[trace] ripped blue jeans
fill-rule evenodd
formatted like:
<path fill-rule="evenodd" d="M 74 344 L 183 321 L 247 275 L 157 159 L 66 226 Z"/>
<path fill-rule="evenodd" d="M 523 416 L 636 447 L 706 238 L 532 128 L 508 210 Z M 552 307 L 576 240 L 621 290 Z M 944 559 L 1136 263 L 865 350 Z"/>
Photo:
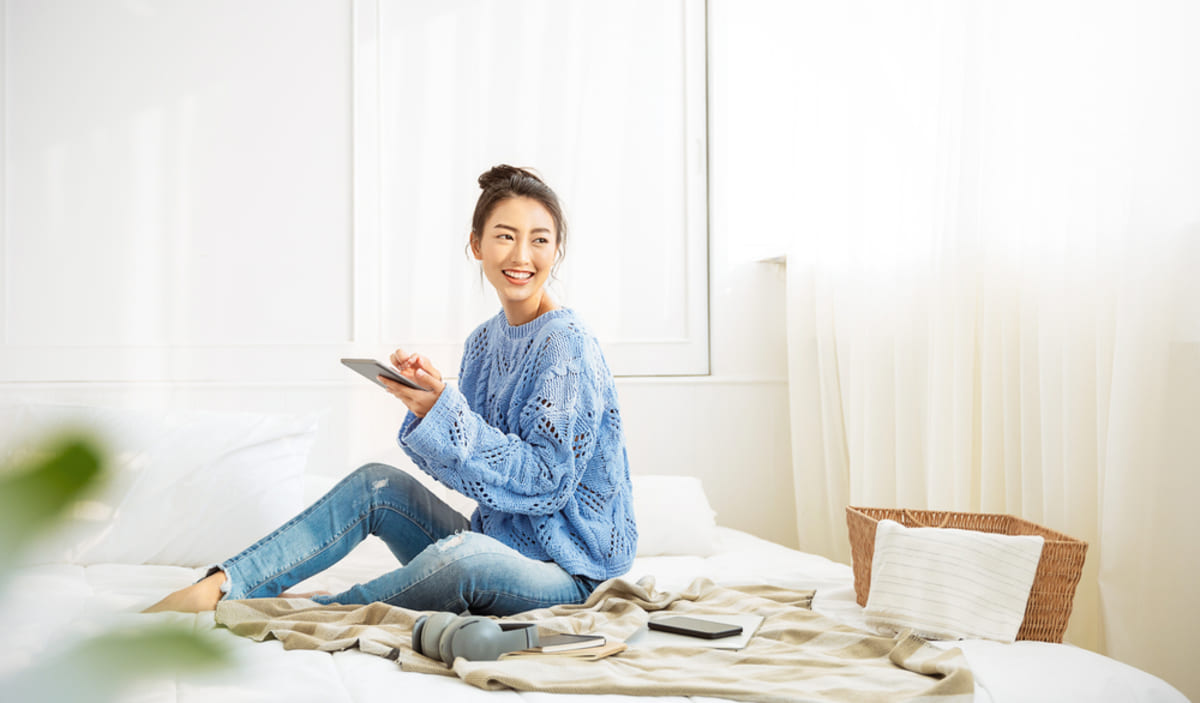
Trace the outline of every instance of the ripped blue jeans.
<path fill-rule="evenodd" d="M 316 603 L 361 604 L 381 602 L 416 610 L 430 610 L 502 616 L 558 604 L 583 602 L 598 583 L 590 578 L 568 574 L 555 563 L 533 560 L 491 537 L 469 531 L 469 521 L 405 472 L 384 464 L 368 464 L 354 471 L 309 508 L 239 554 L 211 568 L 225 571 L 229 599 L 274 597 L 299 582 L 332 566 L 369 535 L 379 536 L 402 565 L 397 569 L 333 596 L 314 596 Z"/>

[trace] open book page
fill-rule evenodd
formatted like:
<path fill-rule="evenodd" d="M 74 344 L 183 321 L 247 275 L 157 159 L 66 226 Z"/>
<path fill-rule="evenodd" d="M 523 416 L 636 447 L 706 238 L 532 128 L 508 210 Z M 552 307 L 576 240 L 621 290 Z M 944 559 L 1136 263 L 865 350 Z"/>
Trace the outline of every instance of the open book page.
<path fill-rule="evenodd" d="M 620 640 L 606 640 L 603 645 L 582 648 L 545 652 L 534 649 L 519 650 L 502 654 L 499 659 L 503 660 L 515 658 L 546 657 L 562 657 L 585 661 L 595 661 L 624 651 L 628 646 Z"/>
<path fill-rule="evenodd" d="M 547 653 L 601 646 L 607 641 L 603 635 L 594 634 L 540 633 L 539 646 L 531 649 Z"/>

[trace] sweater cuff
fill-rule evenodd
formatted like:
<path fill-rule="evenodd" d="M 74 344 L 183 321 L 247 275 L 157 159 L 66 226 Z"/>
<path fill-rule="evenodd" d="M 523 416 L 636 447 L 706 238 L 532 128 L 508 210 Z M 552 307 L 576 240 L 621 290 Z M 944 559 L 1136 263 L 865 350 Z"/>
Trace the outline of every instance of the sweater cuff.
<path fill-rule="evenodd" d="M 454 453 L 455 447 L 448 446 L 449 429 L 464 410 L 469 412 L 469 407 L 464 396 L 454 387 L 446 385 L 435 404 L 423 419 L 418 419 L 407 427 L 407 433 L 401 434 L 401 443 L 414 453 L 426 459 L 442 459 L 441 455 L 448 450 Z M 452 463 L 445 460 L 438 463 Z"/>

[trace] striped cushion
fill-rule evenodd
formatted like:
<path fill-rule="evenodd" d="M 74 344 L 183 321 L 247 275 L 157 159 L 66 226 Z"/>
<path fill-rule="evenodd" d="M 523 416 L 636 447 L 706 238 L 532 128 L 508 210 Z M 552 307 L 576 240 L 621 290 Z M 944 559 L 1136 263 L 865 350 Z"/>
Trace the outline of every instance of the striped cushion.
<path fill-rule="evenodd" d="M 877 526 L 869 597 L 866 607 L 867 622 L 883 631 L 911 630 L 928 639 L 986 639 L 1013 643 L 1021 625 L 1044 541 L 1040 536 L 1008 536 L 966 530 L 931 528 L 907 528 L 892 520 L 881 520 Z"/>

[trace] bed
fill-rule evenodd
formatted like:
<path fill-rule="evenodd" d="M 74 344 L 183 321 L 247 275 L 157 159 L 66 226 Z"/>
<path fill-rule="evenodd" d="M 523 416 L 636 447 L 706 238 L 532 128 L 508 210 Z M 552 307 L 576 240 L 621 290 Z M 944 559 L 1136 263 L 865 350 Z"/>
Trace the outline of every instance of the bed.
<path fill-rule="evenodd" d="M 540 692 L 486 691 L 456 678 L 406 671 L 397 662 L 354 649 L 334 652 L 288 650 L 276 639 L 257 642 L 216 625 L 213 614 L 138 613 L 166 593 L 196 580 L 208 558 L 185 525 L 202 517 L 218 521 L 215 550 L 243 539 L 323 490 L 332 477 L 305 477 L 305 451 L 315 429 L 313 418 L 267 418 L 249 415 L 171 414 L 74 408 L 69 411 L 110 438 L 119 475 L 97 501 L 113 510 L 91 509 L 87 526 L 76 525 L 45 544 L 9 578 L 0 605 L 0 692 L 8 680 L 54 692 L 53 677 L 71 671 L 71 663 L 54 660 L 67 644 L 113 628 L 157 622 L 181 623 L 207 633 L 227 646 L 235 665 L 214 673 L 160 675 L 139 681 L 121 692 L 117 700 L 186 703 L 205 701 L 349 701 L 369 703 L 401 695 L 405 700 L 494 701 L 558 701 L 565 696 Z M 699 578 L 730 586 L 761 584 L 815 591 L 811 610 L 849 627 L 866 628 L 862 608 L 856 604 L 851 567 L 717 525 L 698 481 L 684 477 L 637 476 L 634 484 L 643 539 L 628 581 L 651 577 L 656 588 L 666 591 L 686 589 Z M 984 703 L 1043 701 L 1187 701 L 1179 692 L 1159 678 L 1106 657 L 1062 643 L 961 641 L 936 646 L 960 649 L 974 677 L 974 700 Z M 334 568 L 298 586 L 296 590 L 339 590 L 390 567 L 394 560 L 381 543 L 370 539 Z M 62 419 L 64 408 L 36 409 L 25 407 L 0 409 L 0 425 L 11 433 L 32 433 Z M 631 695 L 575 695 L 571 701 L 639 699 Z M 700 696 L 670 700 L 723 700 Z"/>

